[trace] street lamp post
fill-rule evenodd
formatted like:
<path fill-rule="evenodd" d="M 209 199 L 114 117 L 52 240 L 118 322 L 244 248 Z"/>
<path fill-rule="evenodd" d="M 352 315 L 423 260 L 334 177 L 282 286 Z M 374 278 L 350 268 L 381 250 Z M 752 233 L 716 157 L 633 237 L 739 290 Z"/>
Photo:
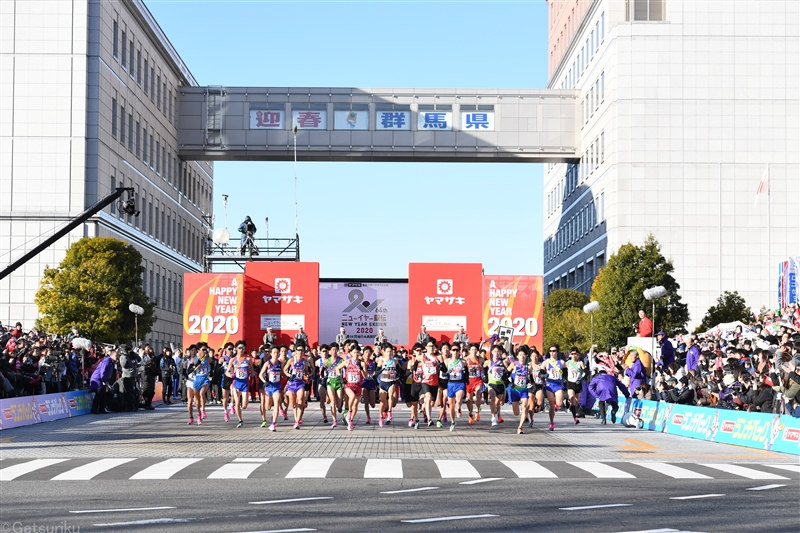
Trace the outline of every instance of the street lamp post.
<path fill-rule="evenodd" d="M 655 336 L 655 300 L 666 296 L 667 290 L 662 286 L 658 286 L 646 289 L 643 292 L 645 299 L 652 302 L 652 318 L 651 339 L 651 345 L 653 352 L 651 355 L 651 362 L 650 366 L 651 373 L 651 377 L 654 381 L 655 377 L 654 372 L 656 351 L 654 342 L 652 340 Z"/>
<path fill-rule="evenodd" d="M 590 341 L 592 346 L 594 345 L 593 340 L 593 313 L 600 308 L 599 302 L 595 301 L 591 301 L 582 308 L 585 313 L 590 315 L 591 331 Z"/>
<path fill-rule="evenodd" d="M 137 347 L 139 343 L 138 332 L 138 316 L 143 315 L 145 309 L 135 304 L 129 304 L 129 310 L 134 314 L 135 318 L 135 329 L 136 341 Z"/>

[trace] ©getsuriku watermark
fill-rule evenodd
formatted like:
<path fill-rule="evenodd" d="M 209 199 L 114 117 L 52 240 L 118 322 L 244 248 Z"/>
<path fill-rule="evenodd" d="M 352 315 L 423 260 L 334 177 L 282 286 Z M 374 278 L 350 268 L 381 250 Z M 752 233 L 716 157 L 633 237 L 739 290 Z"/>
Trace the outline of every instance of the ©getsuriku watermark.
<path fill-rule="evenodd" d="M 0 522 L 0 533 L 80 533 L 80 527 L 76 525 L 72 525 L 65 521 L 54 524 L 44 524 L 33 522 L 28 522 L 17 521 L 13 522 Z"/>

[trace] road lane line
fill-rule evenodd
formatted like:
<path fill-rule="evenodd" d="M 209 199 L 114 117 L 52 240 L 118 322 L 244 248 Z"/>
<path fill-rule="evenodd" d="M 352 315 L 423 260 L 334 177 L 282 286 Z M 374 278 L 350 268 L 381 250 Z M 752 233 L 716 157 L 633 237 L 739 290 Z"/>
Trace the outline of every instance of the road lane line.
<path fill-rule="evenodd" d="M 745 490 L 751 491 L 755 491 L 768 490 L 776 488 L 778 488 L 786 486 L 785 484 L 773 484 L 769 485 L 764 486 L 749 488 Z"/>
<path fill-rule="evenodd" d="M 500 480 L 505 479 L 503 478 L 480 478 L 482 479 L 477 479 L 469 481 L 461 482 L 459 484 L 467 485 L 471 485 L 476 484 L 488 482 Z"/>
<path fill-rule="evenodd" d="M 422 491 L 434 490 L 440 487 L 420 487 L 420 488 L 391 491 L 385 491 L 380 494 L 395 494 L 415 492 Z"/>
<path fill-rule="evenodd" d="M 247 479 L 252 472 L 256 470 L 263 463 L 229 463 L 222 466 L 210 474 L 206 479 Z"/>
<path fill-rule="evenodd" d="M 236 458 L 231 462 L 236 463 L 265 463 L 269 461 L 269 458 Z"/>
<path fill-rule="evenodd" d="M 134 525 L 153 525 L 157 524 L 180 523 L 188 523 L 193 519 L 177 518 L 160 518 L 158 519 L 150 519 L 124 522 L 110 523 L 92 524 L 96 527 L 110 527 Z"/>
<path fill-rule="evenodd" d="M 365 467 L 364 478 L 371 478 L 388 479 L 403 478 L 402 460 L 398 459 L 368 459 Z"/>
<path fill-rule="evenodd" d="M 238 532 L 241 533 L 291 533 L 310 532 L 317 531 L 316 529 L 306 528 L 294 528 L 292 529 L 268 530 L 255 531 L 245 532 Z"/>
<path fill-rule="evenodd" d="M 402 523 L 411 523 L 413 524 L 458 520 L 474 519 L 483 518 L 497 517 L 500 515 L 490 514 L 483 514 L 481 515 L 474 515 L 452 516 L 421 519 L 405 520 L 401 520 Z"/>
<path fill-rule="evenodd" d="M 136 508 L 116 509 L 110 509 L 88 510 L 80 510 L 70 511 L 68 512 L 74 514 L 97 513 L 125 512 L 141 511 L 160 510 L 176 509 L 176 507 L 170 506 L 165 506 L 161 507 Z"/>
<path fill-rule="evenodd" d="M 559 508 L 559 510 L 567 510 L 571 511 L 576 510 L 588 510 L 595 509 L 608 508 L 623 507 L 632 506 L 632 504 L 606 504 L 604 505 L 599 505 L 583 506 L 575 507 Z"/>
<path fill-rule="evenodd" d="M 791 472 L 800 473 L 800 465 L 796 464 L 764 464 L 764 466 L 790 471 Z"/>
<path fill-rule="evenodd" d="M 298 462 L 286 476 L 286 478 L 325 478 L 330 467 L 334 463 L 334 458 L 303 458 Z"/>
<path fill-rule="evenodd" d="M 669 499 L 676 500 L 680 500 L 701 499 L 705 498 L 724 497 L 726 494 L 705 494 L 703 495 L 697 495 L 677 497 L 672 497 Z"/>
<path fill-rule="evenodd" d="M 518 478 L 557 478 L 556 474 L 533 461 L 521 461 L 503 460 L 502 463 L 516 474 Z"/>
<path fill-rule="evenodd" d="M 612 479 L 616 479 L 635 478 L 635 476 L 606 464 L 597 462 L 568 462 L 568 463 L 593 475 L 597 478 Z"/>
<path fill-rule="evenodd" d="M 630 464 L 632 464 L 646 468 L 665 475 L 674 479 L 714 479 L 709 476 L 673 465 L 665 463 L 655 463 L 635 462 Z"/>
<path fill-rule="evenodd" d="M 68 480 L 89 480 L 102 473 L 121 465 L 136 460 L 133 458 L 120 458 L 115 459 L 101 459 L 73 469 L 56 476 L 51 479 L 55 481 Z"/>
<path fill-rule="evenodd" d="M 173 458 L 155 464 L 148 467 L 130 477 L 131 480 L 162 480 L 169 479 L 180 471 L 193 464 L 202 460 L 199 458 Z"/>
<path fill-rule="evenodd" d="M 788 478 L 767 472 L 764 472 L 736 465 L 728 464 L 701 464 L 701 466 L 719 470 L 749 479 L 758 480 L 786 480 Z"/>
<path fill-rule="evenodd" d="M 466 460 L 434 460 L 440 472 L 441 478 L 480 478 L 481 476 L 473 466 Z"/>
<path fill-rule="evenodd" d="M 69 459 L 38 459 L 19 464 L 4 468 L 0 472 L 0 481 L 9 481 L 24 475 L 68 460 Z"/>
<path fill-rule="evenodd" d="M 299 498 L 287 499 L 264 501 L 257 501 L 249 502 L 249 504 L 256 505 L 265 505 L 285 503 L 290 503 L 306 501 L 325 500 L 330 500 L 334 497 L 307 497 L 305 498 Z"/>

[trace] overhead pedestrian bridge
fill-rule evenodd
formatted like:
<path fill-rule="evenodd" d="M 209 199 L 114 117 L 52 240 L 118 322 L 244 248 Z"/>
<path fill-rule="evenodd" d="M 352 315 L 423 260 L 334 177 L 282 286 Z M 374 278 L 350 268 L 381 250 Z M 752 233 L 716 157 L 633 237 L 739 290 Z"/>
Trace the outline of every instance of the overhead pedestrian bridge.
<path fill-rule="evenodd" d="M 208 86 L 204 87 L 181 87 L 179 95 L 179 156 L 188 160 L 288 161 L 295 158 L 302 161 L 314 161 L 547 162 L 575 161 L 580 157 L 580 103 L 578 90 L 496 89 L 406 89 L 231 87 Z"/>

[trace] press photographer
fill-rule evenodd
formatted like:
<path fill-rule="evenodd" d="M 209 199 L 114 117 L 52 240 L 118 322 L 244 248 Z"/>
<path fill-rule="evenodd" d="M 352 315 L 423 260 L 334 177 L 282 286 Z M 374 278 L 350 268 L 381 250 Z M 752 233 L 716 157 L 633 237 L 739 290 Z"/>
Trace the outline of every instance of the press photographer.
<path fill-rule="evenodd" d="M 244 255 L 248 248 L 255 256 L 258 253 L 254 251 L 254 244 L 253 239 L 257 229 L 249 216 L 246 216 L 245 219 L 237 230 L 242 234 L 240 240 L 240 255 Z"/>

